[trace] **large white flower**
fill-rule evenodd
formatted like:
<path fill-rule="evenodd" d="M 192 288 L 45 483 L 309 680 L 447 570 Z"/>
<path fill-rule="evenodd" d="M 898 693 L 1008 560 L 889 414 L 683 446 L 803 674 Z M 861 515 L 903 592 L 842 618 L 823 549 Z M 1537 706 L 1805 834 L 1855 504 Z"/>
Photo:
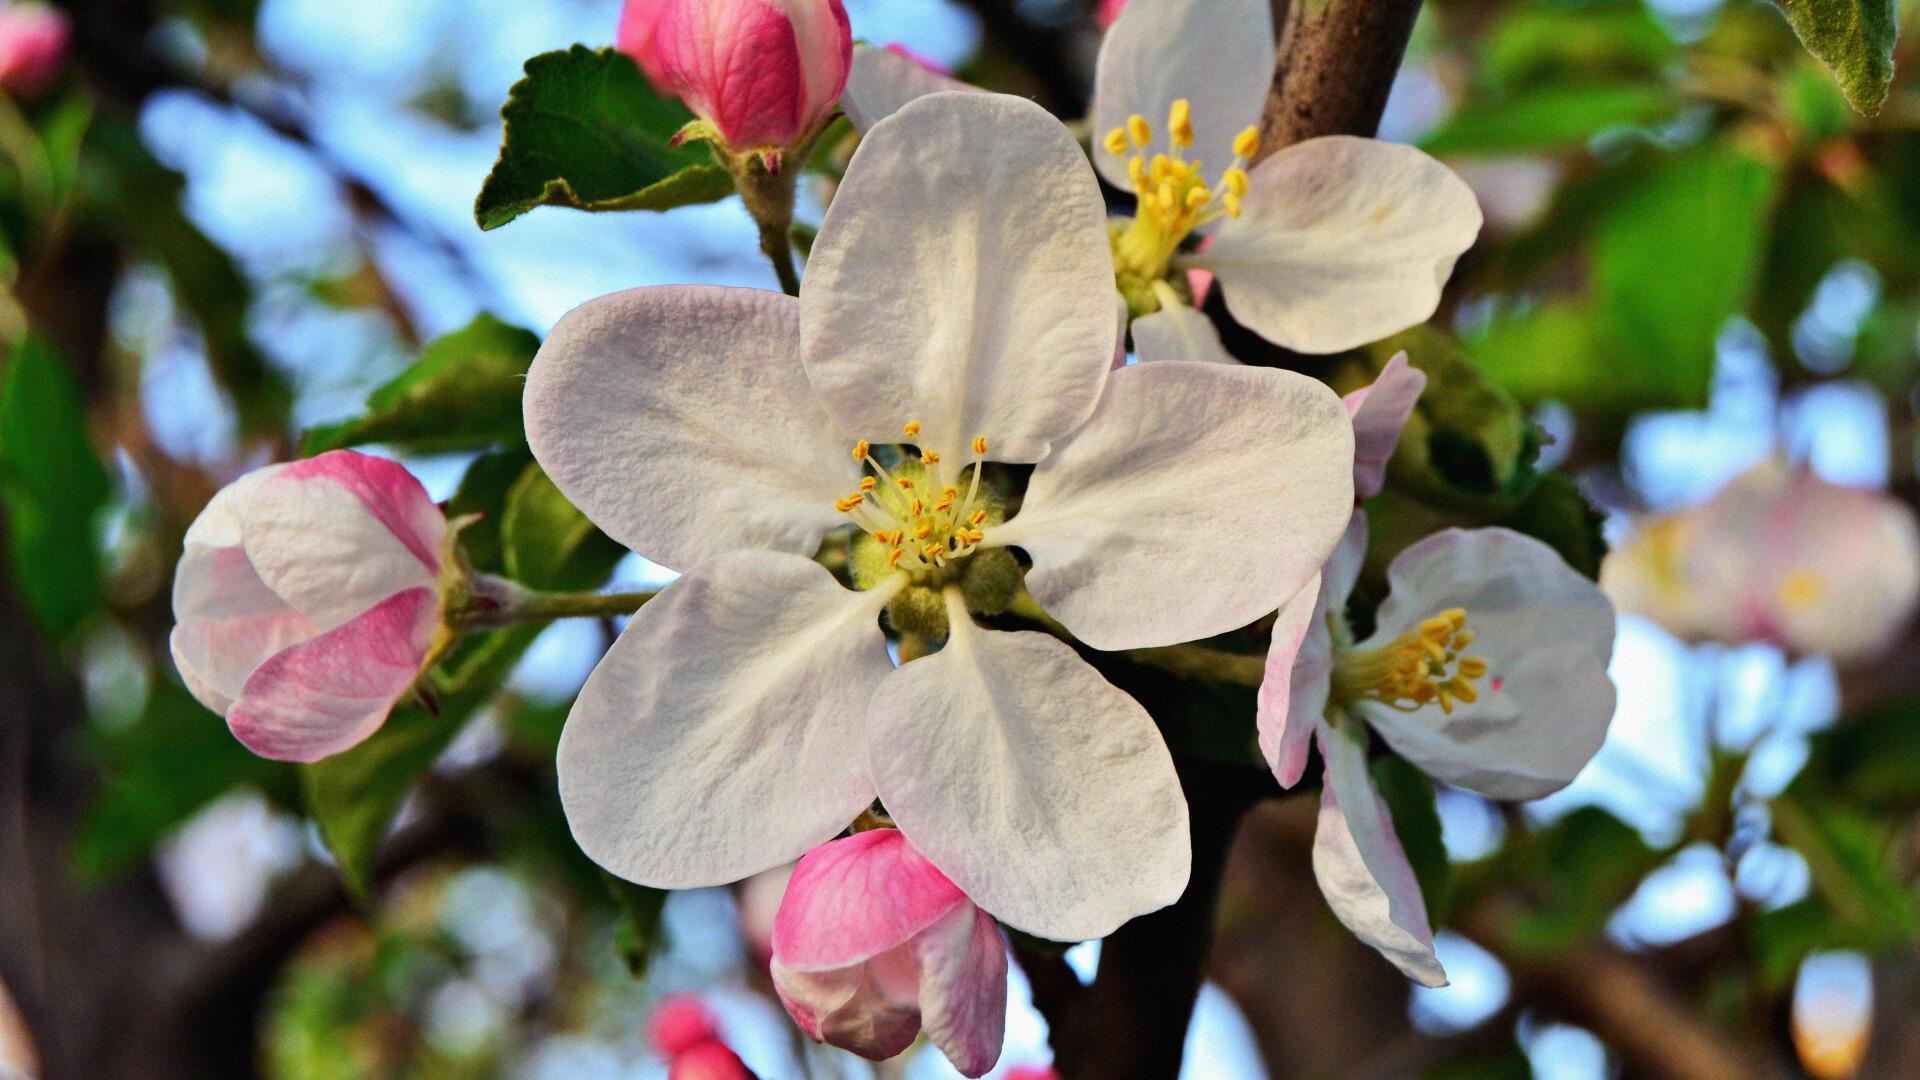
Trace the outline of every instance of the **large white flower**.
<path fill-rule="evenodd" d="M 1499 799 L 1532 799 L 1564 787 L 1600 748 L 1617 698 L 1607 672 L 1614 635 L 1614 610 L 1598 588 L 1539 541 L 1505 529 L 1444 530 L 1407 547 L 1388 567 L 1389 592 L 1369 636 L 1357 642 L 1345 612 L 1367 549 L 1367 518 L 1359 511 L 1316 585 L 1293 597 L 1277 616 L 1257 718 L 1263 752 L 1283 787 L 1299 782 L 1316 739 L 1327 767 L 1313 861 L 1321 888 L 1340 920 L 1412 978 L 1428 985 L 1444 984 L 1421 893 L 1367 768 L 1369 728 L 1394 750 L 1437 779 Z"/>
<path fill-rule="evenodd" d="M 1137 196 L 1135 215 L 1111 223 L 1115 280 L 1136 319 L 1135 335 L 1180 347 L 1180 359 L 1226 359 L 1213 327 L 1189 308 L 1183 270 L 1210 271 L 1235 319 L 1274 343 L 1305 353 L 1337 352 L 1388 336 L 1431 317 L 1455 262 L 1477 236 L 1483 217 L 1471 189 L 1445 166 L 1413 147 L 1350 136 L 1319 137 L 1286 147 L 1248 168 L 1259 149 L 1257 130 L 1276 60 L 1269 0 L 1132 0 L 1108 30 L 1099 53 L 1093 105 L 1096 167 L 1109 182 Z M 913 97 L 955 84 L 890 53 L 858 49 L 846 99 L 856 123 L 869 123 Z"/>
<path fill-rule="evenodd" d="M 1031 102 L 990 94 L 939 94 L 913 103 L 874 128 L 856 153 L 819 234 L 799 300 L 757 291 L 693 287 L 638 289 L 585 304 L 557 325 L 533 365 L 525 398 L 529 443 L 555 483 L 612 537 L 684 574 L 637 614 L 581 691 L 559 750 L 560 791 L 577 840 L 598 863 L 625 877 L 662 888 L 716 885 L 786 862 L 835 835 L 877 795 L 915 847 L 983 908 L 1023 930 L 1063 940 L 1093 937 L 1181 895 L 1189 863 L 1186 807 L 1170 757 L 1149 715 L 1051 635 L 980 628 L 972 617 L 1004 606 L 1019 582 L 1013 547 L 1030 557 L 1025 588 L 1082 642 L 1103 650 L 1159 646 L 1244 626 L 1299 590 L 1334 547 L 1351 503 L 1353 436 L 1340 400 L 1319 382 L 1282 371 L 1169 362 L 1109 372 L 1117 338 L 1102 198 L 1085 158 L 1060 124 Z M 827 532 L 850 522 L 861 530 L 855 551 L 862 591 L 848 590 L 811 558 Z M 877 617 L 883 612 L 946 646 L 894 669 Z M 1034 466 L 1015 513 L 983 472 L 986 461 Z"/>

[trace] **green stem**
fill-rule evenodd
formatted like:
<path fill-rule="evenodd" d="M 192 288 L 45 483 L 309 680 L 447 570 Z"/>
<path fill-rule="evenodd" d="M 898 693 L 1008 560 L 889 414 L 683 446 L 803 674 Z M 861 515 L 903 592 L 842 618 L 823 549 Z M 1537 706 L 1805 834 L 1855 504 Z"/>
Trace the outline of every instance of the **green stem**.
<path fill-rule="evenodd" d="M 798 297 L 800 285 L 797 266 L 794 260 L 790 235 L 791 225 L 790 220 L 785 224 L 764 221 L 760 223 L 760 247 L 771 263 L 782 290 L 786 295 Z"/>
<path fill-rule="evenodd" d="M 1263 657 L 1232 653 L 1200 645 L 1182 644 L 1164 647 L 1128 650 L 1122 654 L 1135 663 L 1160 669 L 1185 678 L 1205 679 L 1257 688 L 1264 680 L 1265 662 Z M 1023 590 L 1008 607 L 1009 613 L 1036 623 L 1048 632 L 1070 643 L 1074 640 L 1067 629 L 1049 615 Z"/>
<path fill-rule="evenodd" d="M 496 609 L 475 617 L 475 625 L 499 627 L 516 623 L 574 617 L 612 617 L 630 615 L 655 596 L 655 592 L 601 594 L 597 593 L 563 593 L 516 590 Z"/>

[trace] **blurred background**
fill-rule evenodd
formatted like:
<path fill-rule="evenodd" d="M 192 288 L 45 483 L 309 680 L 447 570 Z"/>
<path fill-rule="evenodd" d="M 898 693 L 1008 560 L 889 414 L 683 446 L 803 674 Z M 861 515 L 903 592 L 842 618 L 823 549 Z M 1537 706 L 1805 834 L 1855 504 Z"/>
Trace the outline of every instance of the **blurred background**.
<path fill-rule="evenodd" d="M 643 1021 L 666 994 L 697 993 L 747 1062 L 765 1077 L 952 1077 L 931 1048 L 880 1067 L 803 1043 L 771 997 L 763 960 L 778 880 L 672 896 L 646 979 L 631 977 L 619 899 L 571 844 L 552 789 L 551 758 L 560 718 L 615 627 L 579 620 L 547 629 L 408 798 L 363 894 L 347 890 L 306 813 L 297 772 L 250 756 L 181 687 L 167 657 L 169 579 L 184 529 L 220 484 L 296 449 L 299 432 L 352 415 L 428 343 L 486 313 L 539 334 L 582 299 L 664 281 L 775 286 L 738 203 L 599 217 L 550 208 L 483 234 L 470 206 L 500 147 L 499 108 L 529 55 L 613 38 L 617 0 L 78 0 L 65 59 L 0 99 L 0 328 L 11 356 L 0 418 L 6 580 L 0 588 L 0 980 L 0 1075 L 585 1080 L 665 1076 Z M 1853 665 L 1764 645 L 1690 645 L 1651 621 L 1623 616 L 1613 670 L 1621 700 L 1607 746 L 1571 789 L 1519 808 L 1441 789 L 1431 823 L 1400 824 L 1422 868 L 1452 986 L 1416 990 L 1333 922 L 1309 872 L 1315 796 L 1271 800 L 1249 817 L 1230 856 L 1215 953 L 1188 1042 L 1192 1078 L 1628 1076 L 1648 1045 L 1754 1048 L 1784 1076 L 1920 1076 L 1920 647 L 1908 626 L 1891 653 Z M 1489 220 L 1431 330 L 1499 403 L 1540 425 L 1540 463 L 1571 475 L 1619 542 L 1648 514 L 1688 508 L 1777 453 L 1833 481 L 1916 500 L 1915 390 L 1920 384 L 1920 78 L 1901 78 L 1878 117 L 1857 116 L 1774 8 L 1754 0 L 1435 0 L 1424 10 L 1381 133 L 1441 155 L 1476 187 Z M 856 38 L 902 45 L 981 84 L 1034 96 L 1066 118 L 1083 112 L 1099 30 L 1085 0 L 847 0 Z M 1045 1027 L 1017 971 L 1002 1074 L 1049 1061 Z M 454 498 L 476 456 L 395 449 L 438 498 Z M 1486 442 L 1490 492 L 1533 451 Z M 613 581 L 658 584 L 662 571 L 629 557 Z M 1067 954 L 1082 979 L 1099 964 L 1092 942 Z M 1900 70 L 1920 66 L 1910 31 Z"/>

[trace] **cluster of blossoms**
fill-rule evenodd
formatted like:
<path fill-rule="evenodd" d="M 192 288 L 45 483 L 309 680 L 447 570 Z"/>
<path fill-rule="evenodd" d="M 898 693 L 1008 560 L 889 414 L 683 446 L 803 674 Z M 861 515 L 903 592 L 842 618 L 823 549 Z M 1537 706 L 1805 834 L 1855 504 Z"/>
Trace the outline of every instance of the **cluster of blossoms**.
<path fill-rule="evenodd" d="M 1644 522 L 1631 541 L 1611 554 L 1603 567 L 1602 585 L 1621 610 L 1649 618 L 1682 637 L 1728 644 L 1763 641 L 1795 652 L 1827 654 L 1842 662 L 1882 653 L 1908 624 L 1920 602 L 1920 524 L 1903 504 L 1878 492 L 1829 483 L 1809 469 L 1772 457 L 1735 479 L 1704 504 Z"/>
<path fill-rule="evenodd" d="M 1360 138 L 1315 139 L 1261 157 L 1255 123 L 1274 60 L 1267 0 L 1134 0 L 1115 18 L 1099 57 L 1094 162 L 1059 121 L 1029 101 L 965 88 L 897 53 L 851 46 L 839 0 L 633 0 L 620 43 L 731 149 L 766 163 L 813 139 L 840 99 L 863 134 L 815 239 L 797 295 L 692 285 L 635 289 L 587 302 L 559 321 L 533 361 L 523 399 L 528 443 L 546 474 L 603 532 L 680 576 L 631 619 L 577 696 L 558 750 L 559 793 L 580 848 L 621 878 L 664 889 L 722 885 L 795 862 L 770 942 L 779 997 L 807 1035 L 876 1058 L 898 1054 L 924 1030 L 966 1076 L 985 1074 L 998 1058 L 1006 999 L 1006 926 L 1060 942 L 1095 938 L 1179 898 L 1189 882 L 1189 821 L 1179 775 L 1152 717 L 1076 652 L 1175 647 L 1276 618 L 1257 718 L 1261 748 L 1282 785 L 1298 782 L 1316 740 L 1328 771 L 1313 866 L 1337 916 L 1417 980 L 1442 981 L 1419 891 L 1366 768 L 1370 732 L 1437 778 L 1500 798 L 1532 798 L 1566 784 L 1598 747 L 1612 709 L 1610 604 L 1545 545 L 1501 529 L 1441 532 L 1399 553 L 1386 573 L 1392 593 L 1362 634 L 1348 611 L 1368 536 L 1355 499 L 1374 495 L 1425 378 L 1401 356 L 1344 403 L 1320 380 L 1234 361 L 1193 303 L 1195 273 L 1208 274 L 1234 318 L 1277 344 L 1308 353 L 1345 350 L 1424 321 L 1481 219 L 1466 185 L 1419 151 Z M 457 631 L 513 595 L 461 567 L 448 523 L 397 465 L 337 453 L 249 475 L 219 495 L 190 533 L 176 598 L 175 654 L 194 691 L 260 753 L 309 761 L 365 739 Z M 1135 193 L 1134 214 L 1109 217 L 1100 177 Z"/>

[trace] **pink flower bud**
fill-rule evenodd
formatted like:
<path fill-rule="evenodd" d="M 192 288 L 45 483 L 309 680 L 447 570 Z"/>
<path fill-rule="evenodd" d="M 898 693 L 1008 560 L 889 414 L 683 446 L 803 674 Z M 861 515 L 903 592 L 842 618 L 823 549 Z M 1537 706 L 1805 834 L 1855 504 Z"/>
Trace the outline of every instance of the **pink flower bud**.
<path fill-rule="evenodd" d="M 188 530 L 174 582 L 171 650 L 182 678 L 198 700 L 226 718 L 237 739 L 262 757 L 312 762 L 351 748 L 381 727 L 395 702 L 412 687 L 441 623 L 441 605 L 437 586 L 448 529 L 446 520 L 415 478 L 393 461 L 337 450 L 305 461 L 255 470 L 218 492 Z"/>
<path fill-rule="evenodd" d="M 929 1036 L 964 1076 L 979 1077 L 997 1062 L 1004 1034 L 1007 977 L 1005 943 L 997 924 L 910 845 L 898 830 L 879 828 L 814 848 L 798 863 L 775 922 L 772 973 L 777 991 L 791 1016 L 808 1036 L 878 1061 L 896 1055 L 911 1044 L 924 1023 Z"/>
<path fill-rule="evenodd" d="M 633 57 L 660 90 L 678 95 L 699 116 L 712 124 L 735 151 L 778 149 L 793 145 L 817 129 L 834 110 L 845 87 L 851 62 L 851 31 L 841 0 L 629 0 L 619 30 L 619 47 Z"/>
<path fill-rule="evenodd" d="M 749 1070 L 735 1052 L 718 1040 L 709 1040 L 689 1047 L 673 1057 L 669 1067 L 668 1080 L 756 1080 L 755 1074 Z"/>
<path fill-rule="evenodd" d="M 63 12 L 42 4 L 28 3 L 0 8 L 0 90 L 18 96 L 32 95 L 46 88 L 54 81 L 65 61 L 70 31 L 69 19 Z"/>
<path fill-rule="evenodd" d="M 1099 0 L 1094 12 L 1094 16 L 1097 23 L 1103 29 L 1109 27 L 1119 16 L 1129 0 Z"/>
<path fill-rule="evenodd" d="M 660 1054 L 671 1059 L 702 1043 L 718 1040 L 717 1026 L 710 1011 L 696 998 L 684 994 L 666 998 L 657 1006 L 648 1024 L 648 1040 Z"/>

